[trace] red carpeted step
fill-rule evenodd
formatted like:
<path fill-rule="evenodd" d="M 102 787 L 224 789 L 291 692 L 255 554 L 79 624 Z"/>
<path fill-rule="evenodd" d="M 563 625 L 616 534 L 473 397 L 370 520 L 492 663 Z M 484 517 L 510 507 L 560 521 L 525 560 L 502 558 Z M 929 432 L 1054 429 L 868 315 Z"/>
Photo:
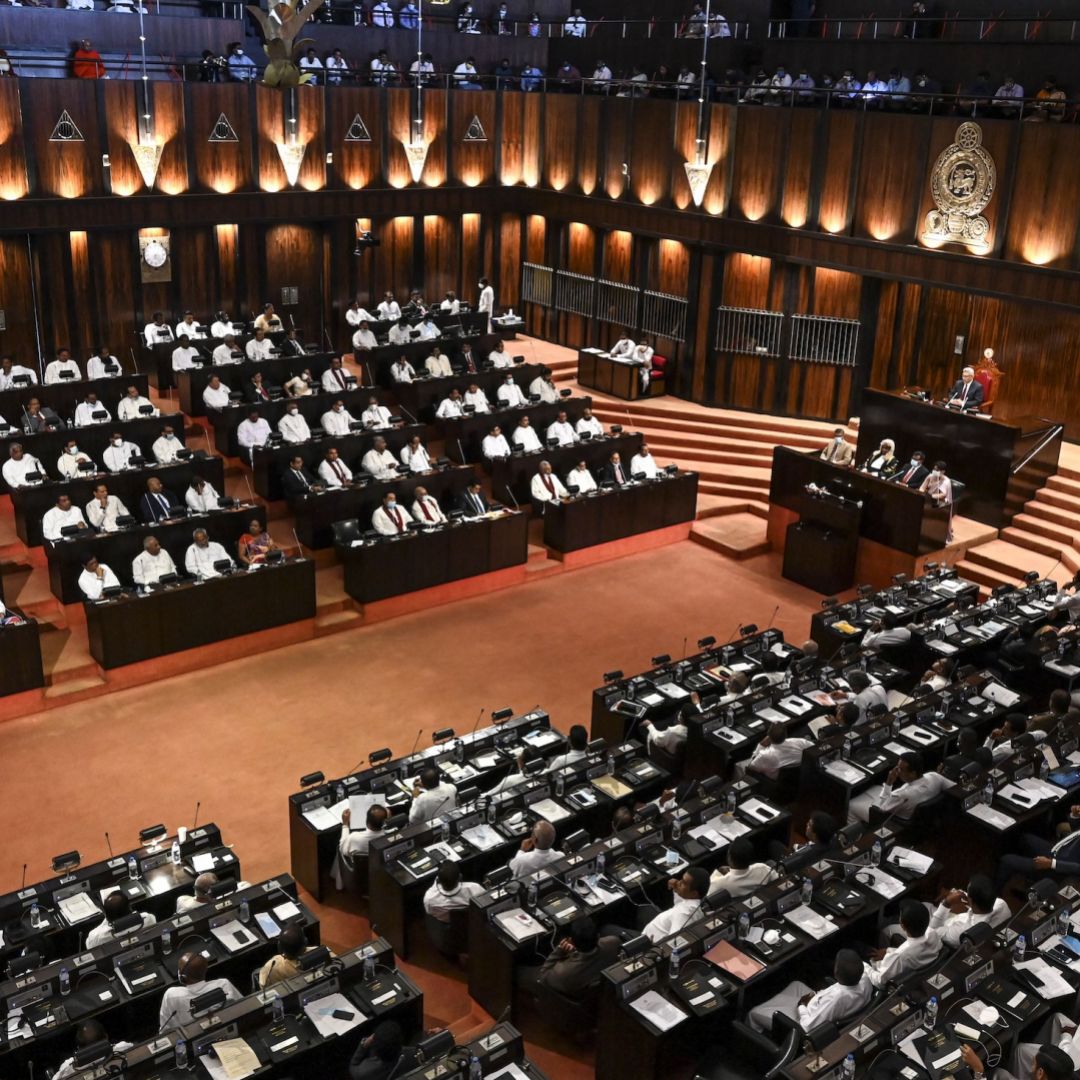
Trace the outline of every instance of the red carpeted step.
<path fill-rule="evenodd" d="M 715 517 L 696 521 L 691 528 L 690 537 L 692 541 L 731 558 L 745 559 L 765 553 L 771 549 L 766 534 L 766 522 L 761 518 L 751 513 L 743 512 L 721 517 Z"/>
<path fill-rule="evenodd" d="M 968 550 L 965 561 L 973 563 L 1005 576 L 1012 580 L 1017 580 L 1029 571 L 1035 570 L 1041 576 L 1050 572 L 1058 561 L 1057 554 L 1049 555 L 1037 552 L 1002 539 L 998 539 Z"/>
<path fill-rule="evenodd" d="M 1065 546 L 1072 546 L 1073 537 L 1077 535 L 1075 529 L 1030 513 L 1024 512 L 1013 516 L 1011 527 L 1029 533 L 1035 534 Z"/>
<path fill-rule="evenodd" d="M 703 493 L 699 490 L 696 516 L 698 521 L 739 513 L 750 513 L 762 518 L 768 518 L 768 502 Z"/>
<path fill-rule="evenodd" d="M 1042 554 L 1048 555 L 1056 559 L 1062 556 L 1066 550 L 1071 550 L 1071 544 L 1054 539 L 1036 532 L 1010 526 L 1000 532 L 1001 538 L 1017 546 Z"/>
<path fill-rule="evenodd" d="M 1036 497 L 1025 505 L 1024 514 L 1034 520 L 1041 520 L 1070 529 L 1073 533 L 1080 532 L 1080 511 L 1075 512 L 1040 500 Z"/>
<path fill-rule="evenodd" d="M 1035 501 L 1070 511 L 1080 513 L 1080 498 L 1071 493 L 1055 488 L 1045 487 L 1036 492 Z"/>

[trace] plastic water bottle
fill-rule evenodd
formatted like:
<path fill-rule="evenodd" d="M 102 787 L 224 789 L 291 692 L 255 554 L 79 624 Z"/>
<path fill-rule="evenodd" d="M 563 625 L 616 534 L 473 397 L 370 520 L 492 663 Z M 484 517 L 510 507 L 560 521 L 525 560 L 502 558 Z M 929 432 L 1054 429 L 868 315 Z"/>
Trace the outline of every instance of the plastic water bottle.
<path fill-rule="evenodd" d="M 285 1010 L 283 998 L 276 996 L 272 1003 L 272 1022 L 279 1023 L 285 1019 Z"/>
<path fill-rule="evenodd" d="M 672 949 L 669 959 L 669 966 L 668 975 L 669 981 L 674 981 L 678 977 L 681 965 L 680 954 L 680 950 L 676 949 Z"/>
<path fill-rule="evenodd" d="M 1013 954 L 1014 962 L 1022 962 L 1026 953 L 1026 936 L 1020 933 L 1014 941 L 1013 950 Z"/>
<path fill-rule="evenodd" d="M 727 795 L 726 806 L 727 812 L 729 815 L 734 814 L 737 807 L 737 796 L 734 789 L 730 789 Z"/>
<path fill-rule="evenodd" d="M 363 979 L 367 981 L 374 977 L 376 964 L 374 952 L 369 949 L 364 953 L 362 971 Z"/>
<path fill-rule="evenodd" d="M 890 725 L 890 732 L 893 737 L 898 736 L 901 728 L 901 719 L 899 715 L 894 715 Z"/>
<path fill-rule="evenodd" d="M 538 884 L 534 881 L 530 881 L 527 891 L 526 906 L 530 909 L 535 909 L 538 899 Z"/>
<path fill-rule="evenodd" d="M 61 968 L 59 975 L 59 987 L 61 995 L 65 996 L 69 994 L 71 990 L 71 986 L 70 973 L 68 968 L 65 966 Z"/>
<path fill-rule="evenodd" d="M 335 784 L 334 791 L 335 803 L 339 803 L 345 799 L 346 795 L 344 784 L 340 782 Z"/>
<path fill-rule="evenodd" d="M 166 928 L 163 932 L 161 937 L 162 951 L 163 955 L 168 955 L 172 953 L 173 949 L 173 936 L 171 928 Z"/>
<path fill-rule="evenodd" d="M 841 745 L 841 758 L 846 761 L 850 759 L 852 750 L 850 735 L 845 735 Z"/>
<path fill-rule="evenodd" d="M 750 914 L 746 911 L 742 911 L 739 916 L 737 927 L 737 935 L 740 940 L 746 940 L 750 929 Z"/>
<path fill-rule="evenodd" d="M 171 857 L 173 864 L 178 866 L 182 863 L 181 847 L 178 839 L 174 839 L 171 848 Z"/>
<path fill-rule="evenodd" d="M 682 831 L 682 824 L 680 815 L 677 811 L 671 822 L 671 838 L 673 842 L 677 841 L 680 839 Z"/>
<path fill-rule="evenodd" d="M 606 854 L 602 851 L 596 855 L 596 872 L 597 876 L 603 874 L 606 866 Z"/>
<path fill-rule="evenodd" d="M 560 773 L 555 779 L 555 791 L 556 797 L 561 798 L 563 797 L 565 790 L 565 777 Z"/>
<path fill-rule="evenodd" d="M 854 1080 L 856 1073 L 856 1065 L 853 1053 L 848 1053 L 843 1062 L 841 1075 L 843 1080 Z"/>
<path fill-rule="evenodd" d="M 469 1068 L 469 1080 L 482 1080 L 483 1074 L 481 1063 L 476 1055 L 470 1057 Z"/>
<path fill-rule="evenodd" d="M 1038 777 L 1041 779 L 1045 779 L 1049 770 L 1048 762 L 1044 756 L 1040 756 L 1038 764 Z"/>
<path fill-rule="evenodd" d="M 464 742 L 459 739 L 455 745 L 455 758 L 458 763 L 464 762 L 466 754 L 466 748 Z"/>
<path fill-rule="evenodd" d="M 178 1069 L 187 1069 L 189 1057 L 187 1041 L 181 1038 L 177 1042 L 175 1046 L 175 1067 Z"/>
<path fill-rule="evenodd" d="M 487 820 L 488 824 L 494 824 L 497 820 L 497 806 L 494 800 L 489 800 L 487 807 Z"/>
<path fill-rule="evenodd" d="M 936 996 L 932 996 L 929 1000 L 926 1005 L 924 1016 L 924 1025 L 928 1030 L 932 1030 L 936 1027 L 938 1011 L 938 1000 Z"/>
<path fill-rule="evenodd" d="M 132 880 L 137 880 L 139 876 L 138 865 L 136 858 L 132 855 L 127 858 L 127 865 L 129 877 Z"/>
<path fill-rule="evenodd" d="M 1064 936 L 1069 933 L 1070 923 L 1070 909 L 1066 906 L 1059 909 L 1056 918 L 1056 931 L 1059 936 Z"/>
<path fill-rule="evenodd" d="M 615 769 L 615 758 L 614 753 L 609 751 L 606 758 L 607 775 L 614 775 Z"/>
<path fill-rule="evenodd" d="M 875 840 L 871 849 L 871 866 L 875 867 L 879 867 L 881 863 L 882 853 L 882 845 L 880 840 Z"/>
<path fill-rule="evenodd" d="M 994 785 L 992 779 L 988 779 L 983 790 L 983 802 L 987 805 L 991 805 L 994 795 Z"/>
<path fill-rule="evenodd" d="M 36 929 L 40 928 L 42 924 L 41 919 L 40 905 L 36 902 L 31 905 L 30 912 L 30 922 L 31 928 Z"/>
<path fill-rule="evenodd" d="M 250 921 L 251 914 L 249 901 L 245 899 L 241 901 L 239 908 L 239 919 L 241 923 L 246 924 Z"/>
<path fill-rule="evenodd" d="M 813 882 L 809 877 L 805 877 L 802 882 L 800 892 L 800 897 L 802 905 L 810 905 L 813 895 Z"/>

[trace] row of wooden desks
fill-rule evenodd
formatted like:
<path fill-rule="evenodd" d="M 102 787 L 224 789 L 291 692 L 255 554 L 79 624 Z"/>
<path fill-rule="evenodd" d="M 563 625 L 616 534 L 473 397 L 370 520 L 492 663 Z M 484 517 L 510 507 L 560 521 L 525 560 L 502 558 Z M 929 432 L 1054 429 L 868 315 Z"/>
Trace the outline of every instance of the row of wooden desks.
<path fill-rule="evenodd" d="M 512 436 L 522 417 L 527 416 L 542 443 L 547 430 L 561 411 L 566 411 L 570 424 L 576 424 L 586 408 L 591 408 L 592 399 L 588 397 L 567 397 L 554 404 L 540 404 L 502 409 L 493 392 L 487 392 L 492 409 L 491 413 L 478 413 L 463 417 L 438 421 L 438 427 L 445 444 L 445 453 L 455 461 L 475 464 L 484 460 L 482 449 L 483 440 L 495 426 L 499 426 L 508 443 L 512 446 Z"/>
<path fill-rule="evenodd" d="M 148 391 L 148 380 L 145 374 L 125 374 L 121 371 L 117 376 L 99 379 L 65 380 L 61 382 L 47 385 L 39 383 L 23 387 L 0 391 L 0 415 L 9 423 L 21 429 L 23 422 L 23 413 L 32 399 L 38 399 L 43 407 L 48 407 L 62 419 L 68 421 L 73 419 L 76 408 L 90 392 L 96 393 L 99 402 L 105 405 L 115 421 L 119 402 L 126 396 L 129 386 L 135 386 L 144 398 Z M 80 361 L 80 367 L 85 372 L 86 364 Z"/>
<path fill-rule="evenodd" d="M 283 387 L 288 380 L 306 370 L 310 370 L 317 387 L 334 354 L 329 352 L 313 352 L 300 355 L 276 355 L 267 360 L 255 361 L 245 359 L 235 363 L 221 364 L 206 363 L 198 367 L 174 372 L 181 410 L 189 417 L 206 416 L 207 408 L 202 395 L 212 377 L 217 376 L 232 391 L 243 391 L 256 373 L 262 373 L 264 384 Z M 341 392 L 348 388 L 342 387 Z"/>
<path fill-rule="evenodd" d="M 457 372 L 449 376 L 428 377 L 424 374 L 410 382 L 397 383 L 392 380 L 380 379 L 380 384 L 386 387 L 410 418 L 426 422 L 435 422 L 437 406 L 456 388 L 464 394 L 473 382 L 485 393 L 491 406 L 496 408 L 498 388 L 505 382 L 506 373 L 512 373 L 515 384 L 527 395 L 531 384 L 541 373 L 542 365 L 527 363 L 516 363 L 513 368 L 495 369 L 489 367 L 477 357 L 478 372 L 474 373 Z"/>

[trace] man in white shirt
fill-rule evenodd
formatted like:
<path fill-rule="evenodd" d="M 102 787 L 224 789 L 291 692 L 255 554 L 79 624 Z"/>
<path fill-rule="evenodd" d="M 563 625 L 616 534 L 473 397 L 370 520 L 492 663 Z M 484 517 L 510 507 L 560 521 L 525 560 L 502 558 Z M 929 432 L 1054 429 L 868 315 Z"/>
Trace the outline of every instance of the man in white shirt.
<path fill-rule="evenodd" d="M 65 381 L 78 380 L 82 378 L 79 366 L 71 357 L 69 349 L 63 348 L 58 350 L 57 357 L 46 366 L 44 377 L 44 385 L 52 385 Z"/>
<path fill-rule="evenodd" d="M 942 940 L 938 931 L 930 926 L 931 915 L 926 906 L 912 899 L 905 899 L 900 905 L 900 928 L 904 937 L 902 943 L 874 951 L 865 966 L 866 975 L 875 988 L 881 988 L 890 982 L 895 983 L 931 965 L 937 958 L 942 948 Z"/>
<path fill-rule="evenodd" d="M 521 389 L 514 380 L 513 374 L 508 372 L 497 392 L 497 397 L 501 408 L 522 408 L 528 406 L 528 401 Z"/>
<path fill-rule="evenodd" d="M 190 511 L 197 513 L 207 513 L 220 507 L 220 497 L 212 485 L 202 477 L 194 476 L 185 494 L 185 502 Z"/>
<path fill-rule="evenodd" d="M 564 32 L 565 36 L 580 38 L 584 38 L 587 33 L 587 23 L 579 8 L 575 8 L 572 15 L 565 20 L 564 27 Z"/>
<path fill-rule="evenodd" d="M 583 725 L 575 724 L 570 729 L 568 736 L 568 748 L 564 753 L 555 756 L 545 765 L 544 772 L 554 772 L 583 760 L 588 755 L 588 731 Z"/>
<path fill-rule="evenodd" d="M 75 440 L 71 439 L 66 443 L 64 451 L 57 462 L 57 470 L 63 479 L 72 479 L 81 475 L 87 475 L 93 472 L 93 469 L 80 469 L 80 463 L 88 463 L 93 466 L 92 459 L 86 454 L 79 450 Z"/>
<path fill-rule="evenodd" d="M 497 424 L 484 438 L 482 442 L 482 452 L 484 457 L 490 460 L 511 457 L 510 447 L 500 428 Z"/>
<path fill-rule="evenodd" d="M 117 418 L 122 421 L 137 419 L 144 415 L 149 416 L 159 416 L 159 410 L 152 406 L 151 402 L 140 394 L 136 386 L 127 387 L 126 395 L 119 403 L 117 409 Z M 140 411 L 145 406 L 151 410 L 145 414 Z"/>
<path fill-rule="evenodd" d="M 672 908 L 654 916 L 641 931 L 655 944 L 682 929 L 699 917 L 702 901 L 708 893 L 710 881 L 708 871 L 700 867 L 690 867 L 679 877 L 669 879 L 668 886 L 673 894 Z"/>
<path fill-rule="evenodd" d="M 414 782 L 409 817 L 409 824 L 425 823 L 442 814 L 448 813 L 456 807 L 456 786 L 448 782 L 440 782 L 439 773 L 433 766 L 427 766 L 422 771 L 419 779 Z"/>
<path fill-rule="evenodd" d="M 168 988 L 164 993 L 159 1011 L 159 1029 L 163 1033 L 185 1026 L 192 1021 L 191 1001 L 212 990 L 219 989 L 223 991 L 227 1002 L 237 1002 L 242 996 L 235 986 L 227 979 L 207 980 L 208 961 L 200 952 L 187 952 L 180 957 L 178 963 L 179 985 Z"/>
<path fill-rule="evenodd" d="M 612 78 L 612 71 L 610 67 L 604 59 L 598 59 L 595 65 L 591 78 L 594 92 L 605 93 L 609 91 Z"/>
<path fill-rule="evenodd" d="M 123 892 L 117 891 L 107 896 L 103 903 L 104 919 L 89 931 L 86 940 L 85 947 L 88 951 L 114 939 L 115 935 L 113 924 L 133 914 L 128 897 Z M 142 928 L 155 925 L 156 919 L 151 913 L 140 913 Z"/>
<path fill-rule="evenodd" d="M 102 345 L 96 354 L 90 357 L 87 363 L 87 379 L 101 379 L 116 376 L 122 374 L 122 369 L 116 357 L 112 355 L 107 345 Z"/>
<path fill-rule="evenodd" d="M 236 329 L 227 312 L 219 311 L 215 320 L 211 325 L 210 332 L 212 339 L 224 340 L 227 336 L 236 334 Z"/>
<path fill-rule="evenodd" d="M 254 336 L 245 345 L 245 355 L 249 360 L 258 361 L 265 361 L 271 357 L 272 347 L 272 342 L 261 327 L 257 327 Z"/>
<path fill-rule="evenodd" d="M 401 310 L 400 306 L 395 299 L 392 291 L 387 291 L 384 295 L 384 297 L 377 307 L 378 318 L 382 320 L 399 320 L 401 317 Z"/>
<path fill-rule="evenodd" d="M 353 478 L 352 470 L 341 460 L 337 448 L 331 447 L 324 456 L 324 460 L 319 465 L 318 474 L 327 488 L 342 488 L 351 483 Z"/>
<path fill-rule="evenodd" d="M 919 752 L 908 752 L 901 755 L 897 763 L 890 772 L 884 785 L 876 785 L 850 801 L 848 819 L 849 824 L 858 821 L 868 822 L 871 808 L 875 807 L 885 815 L 894 815 L 902 821 L 909 820 L 917 807 L 935 797 L 947 788 L 953 786 L 953 781 L 936 772 L 926 772 L 922 756 Z"/>
<path fill-rule="evenodd" d="M 106 565 L 99 562 L 93 554 L 87 554 L 82 561 L 83 568 L 78 579 L 78 585 L 87 600 L 96 600 L 101 598 L 104 590 L 121 587 L 120 583 L 113 571 Z"/>
<path fill-rule="evenodd" d="M 397 475 L 397 464 L 393 455 L 387 448 L 386 440 L 381 436 L 377 436 L 371 449 L 364 454 L 362 461 L 362 469 L 379 480 L 394 479 Z"/>
<path fill-rule="evenodd" d="M 413 520 L 408 510 L 402 505 L 398 505 L 395 492 L 388 492 L 384 497 L 381 505 L 376 508 L 372 517 L 372 526 L 379 534 L 387 536 L 405 534 L 408 530 L 408 524 Z"/>
<path fill-rule="evenodd" d="M 781 769 L 801 762 L 804 751 L 813 745 L 812 741 L 801 738 L 788 738 L 786 724 L 778 721 L 771 724 L 768 731 L 752 754 L 747 766 L 749 770 L 775 781 Z"/>
<path fill-rule="evenodd" d="M 535 431 L 531 426 L 530 418 L 526 415 L 521 417 L 518 424 L 512 434 L 512 440 L 515 447 L 521 449 L 526 453 L 540 452 L 542 447 Z"/>
<path fill-rule="evenodd" d="M 841 1022 L 866 1007 L 873 995 L 874 987 L 864 969 L 863 961 L 853 949 L 840 949 L 834 963 L 835 982 L 817 992 L 799 979 L 791 983 L 779 994 L 749 1011 L 748 1018 L 750 1025 L 760 1032 L 771 1030 L 773 1014 L 778 1011 L 796 1021 L 805 1033 L 825 1023 L 832 1021 Z"/>
<path fill-rule="evenodd" d="M 356 332 L 352 337 L 352 347 L 354 352 L 366 352 L 378 348 L 379 342 L 366 322 L 362 322 L 359 327 L 356 327 Z"/>
<path fill-rule="evenodd" d="M 875 652 L 891 646 L 902 646 L 911 641 L 911 632 L 908 627 L 899 625 L 896 616 L 887 612 L 880 622 L 864 633 L 861 645 L 864 650 Z"/>
<path fill-rule="evenodd" d="M 425 53 L 422 59 L 418 58 L 412 62 L 409 68 L 414 84 L 419 85 L 426 85 L 430 82 L 435 70 L 432 55 L 429 53 Z"/>
<path fill-rule="evenodd" d="M 523 879 L 530 878 L 543 871 L 545 867 L 563 857 L 563 853 L 554 848 L 556 833 L 554 826 L 544 819 L 535 823 L 529 836 L 522 840 L 519 850 L 509 862 L 509 866 L 513 879 Z"/>
<path fill-rule="evenodd" d="M 345 809 L 342 814 L 342 826 L 337 855 L 331 870 L 331 874 L 339 890 L 345 890 L 352 879 L 367 880 L 367 860 L 371 841 L 383 834 L 385 824 L 389 817 L 389 812 L 385 806 L 374 804 L 367 808 L 365 820 L 362 825 L 353 826 L 350 809 Z"/>
<path fill-rule="evenodd" d="M 391 375 L 395 383 L 411 383 L 415 375 L 415 370 L 406 357 L 402 355 L 398 359 L 394 361 L 391 367 Z"/>
<path fill-rule="evenodd" d="M 642 725 L 645 730 L 647 746 L 650 749 L 655 746 L 667 753 L 673 755 L 679 752 L 686 742 L 688 737 L 688 727 L 680 713 L 680 718 L 670 720 L 662 730 L 649 720 L 643 720 Z M 690 707 L 684 705 L 684 711 Z"/>
<path fill-rule="evenodd" d="M 650 452 L 647 444 L 642 443 L 638 451 L 631 459 L 630 471 L 632 478 L 644 473 L 645 479 L 655 479 L 659 471 L 655 461 Z"/>
<path fill-rule="evenodd" d="M 1011 911 L 1005 900 L 999 897 L 990 876 L 976 873 L 970 879 L 966 890 L 951 889 L 933 909 L 930 916 L 929 926 L 939 934 L 944 944 L 951 947 L 959 945 L 961 936 L 975 925 L 986 922 L 996 929 L 1005 924 L 1011 918 Z"/>
<path fill-rule="evenodd" d="M 710 876 L 708 896 L 722 890 L 727 892 L 733 900 L 742 898 L 754 892 L 758 887 L 771 881 L 776 877 L 776 870 L 766 862 L 754 862 L 754 850 L 752 842 L 746 837 L 739 837 L 731 843 L 727 853 L 727 866 L 714 870 Z"/>
<path fill-rule="evenodd" d="M 432 340 L 440 337 L 440 332 L 431 315 L 426 315 L 423 319 L 412 327 L 416 340 Z"/>
<path fill-rule="evenodd" d="M 542 460 L 539 464 L 538 471 L 533 477 L 530 484 L 531 495 L 534 502 L 552 502 L 556 503 L 568 497 L 567 491 L 560 480 L 553 472 L 550 463 Z"/>
<path fill-rule="evenodd" d="M 93 498 L 86 504 L 86 516 L 89 523 L 99 530 L 107 532 L 115 532 L 118 527 L 117 520 L 118 516 L 130 516 L 130 513 L 123 503 L 117 496 L 109 494 L 107 487 L 104 483 L 98 483 L 93 490 Z"/>
<path fill-rule="evenodd" d="M 309 48 L 306 53 L 300 60 L 297 65 L 302 75 L 310 75 L 310 80 L 308 85 L 318 85 L 320 79 L 320 75 L 323 70 L 323 64 L 321 60 L 317 55 L 314 48 Z"/>
<path fill-rule="evenodd" d="M 630 358 L 639 366 L 639 375 L 642 390 L 648 389 L 654 353 L 653 347 L 646 341 L 636 344 Z"/>
<path fill-rule="evenodd" d="M 177 340 L 177 345 L 172 354 L 172 368 L 174 372 L 189 370 L 195 366 L 195 362 L 199 355 L 198 350 L 191 344 L 186 334 L 181 334 Z"/>
<path fill-rule="evenodd" d="M 111 415 L 105 405 L 98 401 L 97 394 L 92 391 L 87 393 L 85 398 L 75 409 L 74 422 L 76 427 L 85 427 L 111 421 Z"/>
<path fill-rule="evenodd" d="M 542 404 L 553 404 L 557 402 L 559 397 L 558 391 L 554 386 L 549 369 L 544 368 L 541 372 L 532 382 L 529 388 L 530 395 L 538 395 Z"/>
<path fill-rule="evenodd" d="M 498 339 L 489 353 L 488 358 L 492 366 L 497 369 L 513 368 L 513 360 L 509 353 L 506 352 L 504 344 L 501 339 Z"/>
<path fill-rule="evenodd" d="M 285 413 L 278 422 L 278 428 L 285 442 L 295 444 L 306 442 L 311 439 L 311 432 L 307 421 L 301 413 L 295 401 L 289 401 Z"/>
<path fill-rule="evenodd" d="M 340 85 L 349 72 L 348 64 L 340 49 L 336 49 L 326 61 L 327 77 L 327 85 Z"/>
<path fill-rule="evenodd" d="M 425 525 L 434 525 L 444 523 L 446 518 L 436 499 L 431 496 L 423 486 L 417 486 L 414 490 L 414 500 L 411 510 L 413 519 Z"/>
<path fill-rule="evenodd" d="M 410 329 L 402 319 L 393 323 L 388 332 L 387 339 L 389 344 L 394 345 L 400 345 L 405 344 L 412 340 Z"/>
<path fill-rule="evenodd" d="M 583 495 L 596 490 L 597 486 L 596 482 L 588 468 L 586 463 L 583 459 L 567 474 L 566 483 L 568 491 L 572 487 L 577 488 L 576 494 Z"/>
<path fill-rule="evenodd" d="M 132 564 L 132 577 L 137 586 L 146 589 L 155 584 L 164 576 L 176 573 L 176 567 L 169 553 L 163 549 L 155 536 L 148 536 L 144 541 L 144 550 L 137 555 Z"/>
<path fill-rule="evenodd" d="M 230 388 L 222 382 L 217 374 L 211 376 L 209 381 L 203 392 L 204 403 L 208 408 L 221 411 L 230 405 Z"/>
<path fill-rule="evenodd" d="M 453 375 L 453 370 L 449 360 L 441 351 L 437 344 L 432 346 L 431 352 L 425 360 L 425 368 L 432 377 L 449 377 Z"/>
<path fill-rule="evenodd" d="M 212 354 L 212 364 L 217 365 L 225 365 L 243 362 L 244 354 L 240 349 L 232 333 L 226 335 L 222 343 L 216 346 Z"/>
<path fill-rule="evenodd" d="M 146 324 L 144 328 L 144 338 L 148 347 L 157 344 L 174 340 L 173 332 L 164 319 L 163 313 L 159 311 L 153 314 L 152 321 Z"/>
<path fill-rule="evenodd" d="M 180 323 L 176 325 L 175 335 L 178 340 L 183 335 L 191 341 L 204 338 L 206 336 L 201 324 L 196 321 L 191 311 L 186 311 Z"/>
<path fill-rule="evenodd" d="M 455 66 L 453 74 L 456 88 L 461 89 L 480 89 L 475 64 L 472 57 L 468 57 Z"/>
<path fill-rule="evenodd" d="M 352 416 L 345 407 L 343 400 L 339 399 L 333 403 L 331 409 L 324 413 L 320 419 L 321 426 L 326 434 L 333 436 L 343 436 L 349 434 L 351 425 L 354 421 Z"/>
<path fill-rule="evenodd" d="M 436 411 L 436 417 L 439 419 L 445 419 L 460 418 L 465 415 L 460 391 L 456 388 L 450 391 L 448 396 L 442 400 Z"/>
<path fill-rule="evenodd" d="M 276 314 L 272 303 L 267 303 L 264 307 L 264 311 L 254 321 L 254 328 L 256 332 L 261 329 L 267 334 L 280 331 L 283 327 L 280 317 Z"/>
<path fill-rule="evenodd" d="M 377 397 L 371 396 L 361 418 L 362 422 L 366 428 L 373 429 L 387 428 L 391 426 L 391 415 L 389 409 L 379 404 Z"/>
<path fill-rule="evenodd" d="M 159 437 L 152 445 L 152 452 L 157 463 L 162 465 L 171 464 L 178 460 L 178 453 L 185 447 L 176 436 L 174 430 L 171 425 L 165 425 Z"/>
<path fill-rule="evenodd" d="M 359 300 L 355 299 L 345 313 L 346 320 L 350 327 L 357 328 L 362 324 L 366 324 L 375 321 L 375 317 L 360 305 Z"/>
<path fill-rule="evenodd" d="M 577 422 L 575 426 L 578 435 L 588 434 L 593 438 L 601 437 L 603 433 L 602 423 L 593 416 L 591 408 L 584 408 L 581 418 Z"/>
<path fill-rule="evenodd" d="M 30 385 L 36 385 L 38 380 L 37 373 L 31 369 L 22 365 L 15 364 L 10 355 L 5 355 L 0 360 L 0 391 L 16 388 L 16 379 L 24 380 L 28 379 Z"/>
<path fill-rule="evenodd" d="M 610 356 L 615 357 L 630 357 L 633 353 L 636 346 L 635 341 L 631 338 L 629 329 L 624 329 L 622 335 L 617 341 L 610 351 Z"/>
<path fill-rule="evenodd" d="M 229 563 L 230 570 L 236 565 L 223 546 L 215 541 L 210 541 L 205 529 L 200 528 L 193 531 L 193 543 L 188 547 L 185 557 L 185 570 L 200 581 L 221 576 L 219 572 L 213 564 L 225 561 Z"/>
<path fill-rule="evenodd" d="M 490 334 L 491 330 L 491 317 L 494 313 L 494 290 L 486 277 L 481 277 L 479 280 L 480 293 L 478 302 L 477 311 L 488 316 L 486 331 Z"/>
<path fill-rule="evenodd" d="M 349 388 L 350 381 L 355 382 L 356 378 L 350 370 L 346 368 L 340 357 L 332 357 L 328 368 L 322 374 L 320 382 L 324 391 L 334 393 L 341 393 Z"/>
<path fill-rule="evenodd" d="M 421 473 L 431 471 L 433 467 L 430 457 L 422 443 L 420 435 L 413 435 L 407 445 L 402 448 L 400 455 L 402 463 L 408 466 L 411 473 Z"/>
<path fill-rule="evenodd" d="M 75 527 L 82 532 L 88 528 L 82 511 L 71 504 L 70 497 L 65 493 L 59 495 L 55 506 L 49 509 L 44 515 L 42 521 L 42 531 L 45 540 L 55 542 L 62 539 L 62 529 L 69 527 Z"/>
<path fill-rule="evenodd" d="M 25 452 L 22 445 L 18 443 L 12 443 L 9 448 L 9 458 L 3 465 L 3 478 L 10 488 L 29 486 L 30 482 L 26 479 L 28 474 L 39 473 L 42 480 L 48 475 L 38 459 L 31 454 Z M 33 482 L 40 483 L 41 479 Z"/>
<path fill-rule="evenodd" d="M 272 432 L 268 422 L 261 415 L 258 409 L 250 409 L 246 418 L 239 425 L 237 431 L 237 441 L 240 447 L 247 451 L 250 457 L 255 448 L 264 446 L 270 439 Z"/>
<path fill-rule="evenodd" d="M 476 382 L 471 382 L 463 398 L 465 406 L 471 406 L 475 414 L 485 414 L 490 412 L 490 405 L 486 393 Z"/>
<path fill-rule="evenodd" d="M 448 291 L 440 304 L 440 310 L 445 313 L 454 314 L 459 314 L 460 310 L 460 302 L 456 297 L 454 291 Z"/>
<path fill-rule="evenodd" d="M 467 910 L 471 899 L 485 895 L 485 890 L 481 884 L 462 880 L 460 866 L 454 861 L 448 860 L 440 864 L 435 881 L 424 894 L 423 905 L 426 913 L 443 922 L 449 922 L 451 912 Z"/>
<path fill-rule="evenodd" d="M 577 435 L 572 424 L 568 420 L 566 410 L 560 410 L 557 415 L 557 419 L 547 428 L 546 440 L 557 439 L 560 446 L 572 445 L 578 441 Z"/>

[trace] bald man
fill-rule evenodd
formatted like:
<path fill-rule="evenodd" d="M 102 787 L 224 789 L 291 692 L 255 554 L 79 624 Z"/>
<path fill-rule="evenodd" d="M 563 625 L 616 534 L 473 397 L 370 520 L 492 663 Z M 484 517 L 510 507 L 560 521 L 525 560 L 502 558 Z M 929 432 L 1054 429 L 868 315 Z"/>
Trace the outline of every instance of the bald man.
<path fill-rule="evenodd" d="M 197 876 L 194 883 L 194 891 L 192 896 L 181 896 L 177 898 L 176 914 L 180 915 L 202 904 L 212 901 L 211 890 L 219 882 L 216 875 L 210 872 L 204 872 Z"/>
<path fill-rule="evenodd" d="M 178 960 L 179 985 L 167 988 L 163 996 L 159 1012 L 159 1027 L 161 1034 L 186 1025 L 192 1021 L 191 1000 L 216 989 L 222 989 L 228 1002 L 238 1001 L 242 996 L 235 986 L 227 979 L 207 979 L 208 961 L 201 953 L 185 952 Z"/>
<path fill-rule="evenodd" d="M 508 864 L 514 879 L 528 878 L 541 871 L 548 865 L 562 858 L 564 853 L 554 848 L 556 833 L 553 825 L 549 822 L 541 820 L 535 824 L 530 835 L 523 840 L 519 851 Z"/>

